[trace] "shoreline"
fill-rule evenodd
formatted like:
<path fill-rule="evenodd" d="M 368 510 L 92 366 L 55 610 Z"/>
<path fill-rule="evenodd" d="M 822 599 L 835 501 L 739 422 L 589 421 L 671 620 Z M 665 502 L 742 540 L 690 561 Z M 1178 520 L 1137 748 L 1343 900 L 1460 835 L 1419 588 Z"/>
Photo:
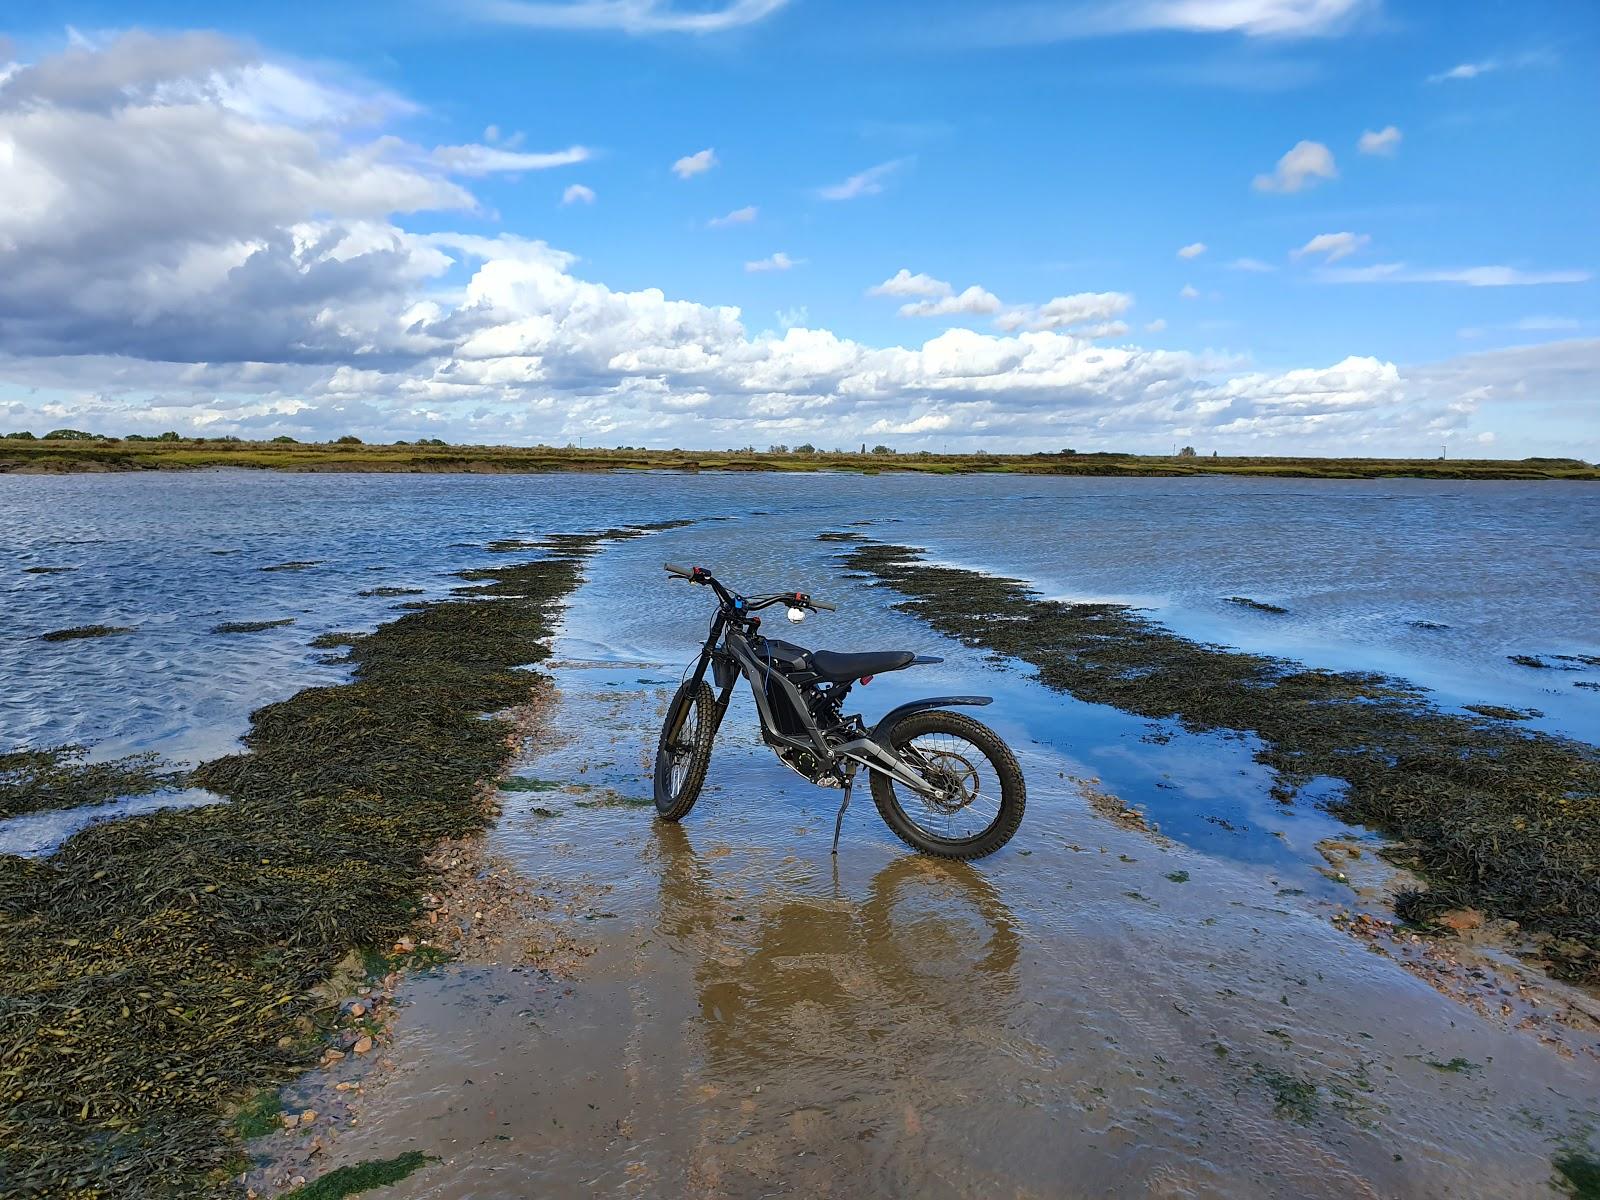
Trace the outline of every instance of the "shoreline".
<path fill-rule="evenodd" d="M 859 453 L 839 451 L 806 453 L 745 450 L 667 450 L 398 444 L 259 443 L 224 440 L 130 441 L 113 439 L 33 440 L 0 437 L 0 474 L 32 475 L 217 469 L 273 470 L 291 473 L 512 474 L 651 471 L 975 475 L 979 474 L 1142 478 L 1217 477 L 1522 481 L 1547 480 L 1600 481 L 1600 466 L 1569 458 L 1541 457 L 1518 460 L 1347 458 L 1242 456 L 1220 457 L 1143 455 L 1102 452 L 1018 454 Z"/>

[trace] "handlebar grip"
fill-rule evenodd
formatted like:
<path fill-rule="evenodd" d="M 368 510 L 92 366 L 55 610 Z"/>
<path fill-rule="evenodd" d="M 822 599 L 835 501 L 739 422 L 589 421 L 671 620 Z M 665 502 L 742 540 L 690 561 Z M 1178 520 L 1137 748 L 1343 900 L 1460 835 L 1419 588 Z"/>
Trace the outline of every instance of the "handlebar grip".
<path fill-rule="evenodd" d="M 670 574 L 687 579 L 691 579 L 693 574 L 690 569 L 667 561 L 664 565 L 665 570 Z"/>
<path fill-rule="evenodd" d="M 813 597 L 809 597 L 807 602 L 811 608 L 833 612 L 837 611 L 836 606 L 830 603 L 819 600 Z"/>

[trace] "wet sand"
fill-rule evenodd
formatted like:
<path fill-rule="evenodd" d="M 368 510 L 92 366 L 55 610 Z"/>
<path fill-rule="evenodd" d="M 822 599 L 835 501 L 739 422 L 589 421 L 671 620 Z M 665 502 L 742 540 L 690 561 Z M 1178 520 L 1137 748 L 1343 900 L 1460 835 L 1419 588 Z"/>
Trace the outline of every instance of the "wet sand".
<path fill-rule="evenodd" d="M 560 696 L 550 721 L 567 742 L 532 754 L 517 773 L 562 787 L 510 793 L 488 847 L 552 900 L 536 936 L 401 981 L 391 1039 L 352 1113 L 307 1172 L 419 1150 L 438 1158 L 389 1192 L 397 1197 L 893 1195 L 943 1196 L 1488 1197 L 1554 1195 L 1552 1160 L 1594 1137 L 1600 1069 L 1591 1040 L 1563 1050 L 1446 996 L 1330 921 L 1332 903 L 1279 887 L 1270 871 L 1199 855 L 1105 815 L 1066 776 L 1071 762 L 1046 745 L 1017 746 L 1030 783 L 1030 814 L 1011 849 L 973 868 L 913 857 L 891 838 L 868 803 L 851 808 L 837 862 L 828 853 L 836 797 L 787 773 L 756 743 L 743 707 L 731 710 L 702 799 L 680 828 L 659 824 L 648 807 L 647 756 L 675 672 L 656 663 L 566 661 L 553 666 Z M 560 935 L 585 949 L 553 964 L 538 942 Z"/>

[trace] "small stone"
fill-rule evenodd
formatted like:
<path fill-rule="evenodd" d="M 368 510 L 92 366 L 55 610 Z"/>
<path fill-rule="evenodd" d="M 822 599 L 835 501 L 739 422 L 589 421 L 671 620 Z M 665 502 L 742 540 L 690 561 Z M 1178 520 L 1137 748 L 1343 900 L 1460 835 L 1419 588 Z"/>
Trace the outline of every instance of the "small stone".
<path fill-rule="evenodd" d="M 1464 933 L 1479 929 L 1483 926 L 1485 918 L 1481 911 L 1474 909 L 1456 909 L 1440 913 L 1435 919 L 1437 923 L 1457 933 Z"/>
<path fill-rule="evenodd" d="M 292 1036 L 284 1035 L 277 1040 L 277 1046 L 280 1048 L 286 1048 L 292 1046 L 295 1040 Z"/>
<path fill-rule="evenodd" d="M 302 1126 L 311 1124 L 316 1120 L 317 1114 L 314 1110 L 304 1110 L 299 1117 L 299 1122 Z"/>
<path fill-rule="evenodd" d="M 364 1015 L 367 1011 L 367 1005 L 362 1002 L 355 1002 L 349 1010 L 352 1017 L 358 1018 Z"/>
<path fill-rule="evenodd" d="M 330 1047 L 324 1050 L 324 1060 L 329 1063 L 341 1060 L 345 1057 L 344 1051 Z"/>
<path fill-rule="evenodd" d="M 364 1036 L 355 1042 L 353 1049 L 356 1054 L 366 1054 L 372 1050 L 374 1044 L 373 1039 L 369 1036 Z"/>

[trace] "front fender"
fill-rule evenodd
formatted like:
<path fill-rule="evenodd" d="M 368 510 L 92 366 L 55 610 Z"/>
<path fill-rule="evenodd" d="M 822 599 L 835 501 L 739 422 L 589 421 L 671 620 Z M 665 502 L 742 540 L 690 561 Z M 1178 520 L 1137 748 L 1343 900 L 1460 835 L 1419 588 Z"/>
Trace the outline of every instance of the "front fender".
<path fill-rule="evenodd" d="M 883 716 L 872 729 L 870 735 L 875 742 L 887 748 L 889 732 L 898 721 L 915 712 L 955 705 L 974 706 L 984 706 L 993 703 L 993 698 L 989 696 L 960 695 L 924 698 L 900 705 Z"/>

